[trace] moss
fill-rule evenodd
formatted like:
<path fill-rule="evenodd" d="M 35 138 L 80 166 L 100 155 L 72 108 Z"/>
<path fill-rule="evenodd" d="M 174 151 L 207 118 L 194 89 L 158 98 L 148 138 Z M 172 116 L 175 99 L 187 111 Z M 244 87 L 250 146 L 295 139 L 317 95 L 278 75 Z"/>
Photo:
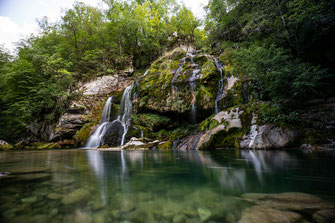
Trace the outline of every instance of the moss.
<path fill-rule="evenodd" d="M 190 133 L 188 129 L 184 128 L 178 128 L 171 131 L 164 130 L 164 129 L 157 132 L 154 132 L 153 135 L 154 138 L 160 140 L 165 141 L 167 140 L 172 141 L 180 139 L 186 136 Z"/>
<path fill-rule="evenodd" d="M 216 96 L 214 96 L 213 88 L 207 87 L 206 87 L 203 85 L 202 85 L 198 88 L 197 95 L 197 100 L 196 102 L 198 107 L 200 107 L 204 109 L 210 109 L 214 108 L 215 102 L 215 100 Z"/>
<path fill-rule="evenodd" d="M 177 49 L 166 54 L 161 58 L 154 62 L 146 76 L 141 81 L 139 85 L 139 98 L 137 102 L 139 112 L 140 111 L 152 111 L 160 113 L 169 112 L 187 113 L 191 110 L 193 95 L 188 81 L 192 74 L 194 66 L 189 59 L 183 64 L 180 60 L 180 58 L 185 56 L 185 52 L 180 49 Z M 214 109 L 214 103 L 217 91 L 219 75 L 213 60 L 205 55 L 201 54 L 193 58 L 195 63 L 202 67 L 202 79 L 197 80 L 196 101 L 196 105 L 199 111 L 206 110 L 203 116 L 207 116 L 209 110 Z M 183 66 L 177 78 L 175 72 L 181 65 Z M 172 81 L 174 77 L 176 78 L 173 84 Z"/>
<path fill-rule="evenodd" d="M 207 143 L 202 145 L 200 149 L 203 150 L 207 149 L 224 148 L 240 148 L 240 142 L 243 136 L 249 132 L 253 115 L 254 107 L 251 105 L 243 105 L 238 107 L 232 108 L 228 111 L 232 111 L 235 109 L 239 109 L 239 111 L 242 111 L 239 117 L 241 121 L 242 128 L 232 128 L 227 131 L 223 130 L 211 136 L 211 139 Z M 199 126 L 198 130 L 203 131 L 209 130 L 214 128 L 221 124 L 225 125 L 227 127 L 229 123 L 224 118 L 220 124 L 216 120 L 212 120 L 214 115 L 202 122 Z"/>
<path fill-rule="evenodd" d="M 214 76 L 218 77 L 219 76 L 219 72 L 216 67 L 213 61 L 214 60 L 208 60 L 207 62 L 203 64 L 202 69 L 202 74 L 203 74 L 202 78 L 203 80 L 210 79 Z"/>
<path fill-rule="evenodd" d="M 93 124 L 95 123 L 91 122 L 86 124 L 78 131 L 77 131 L 74 137 L 74 138 L 76 141 L 78 145 L 84 145 L 84 144 L 88 139 L 89 138 L 91 133 L 91 128 L 95 125 Z"/>
<path fill-rule="evenodd" d="M 139 117 L 141 121 L 142 125 L 143 125 L 152 129 L 153 130 L 164 126 L 165 127 L 169 126 L 171 124 L 171 120 L 168 117 L 162 116 L 155 114 L 150 113 L 146 113 L 144 114 L 140 114 Z"/>
<path fill-rule="evenodd" d="M 199 124 L 198 128 L 198 132 L 199 130 L 200 132 L 210 130 L 216 127 L 220 124 L 217 120 L 216 120 L 212 118 L 216 115 L 215 114 L 209 117 Z"/>
<path fill-rule="evenodd" d="M 158 149 L 163 149 L 167 150 L 171 149 L 173 145 L 171 141 L 167 141 L 169 142 L 165 142 L 158 145 Z"/>
<path fill-rule="evenodd" d="M 0 145 L 0 151 L 7 151 L 15 149 L 14 148 L 12 145 L 8 144 L 4 145 Z"/>
<path fill-rule="evenodd" d="M 196 56 L 193 58 L 194 62 L 200 66 L 203 66 L 208 60 L 207 56 L 203 54 Z"/>
<path fill-rule="evenodd" d="M 201 148 L 199 149 L 211 148 L 209 149 L 224 148 L 240 148 L 240 144 L 239 143 L 242 138 L 246 133 L 246 131 L 243 127 L 243 129 L 235 128 L 231 128 L 228 132 L 224 131 L 218 132 L 217 134 L 213 135 L 211 139 L 207 145 L 205 145 Z"/>
<path fill-rule="evenodd" d="M 51 149 L 60 149 L 62 148 L 60 144 L 58 143 L 36 143 L 38 144 L 34 144 L 31 148 L 40 150 Z"/>
<path fill-rule="evenodd" d="M 224 104 L 225 108 L 229 108 L 234 107 L 234 106 L 243 104 L 248 103 L 248 100 L 243 97 L 245 97 L 244 93 L 248 93 L 249 92 L 244 92 L 243 86 L 247 81 L 238 79 L 240 80 L 238 80 L 236 81 L 233 87 L 228 90 L 227 90 L 226 94 L 224 98 Z M 248 91 L 248 89 L 245 90 Z M 229 75 L 231 74 L 226 74 Z M 225 85 L 227 84 L 226 82 Z"/>
<path fill-rule="evenodd" d="M 185 51 L 181 48 L 176 48 L 176 49 L 172 51 L 171 56 L 170 54 L 169 58 L 172 58 L 176 60 L 179 60 L 186 56 L 186 55 Z"/>

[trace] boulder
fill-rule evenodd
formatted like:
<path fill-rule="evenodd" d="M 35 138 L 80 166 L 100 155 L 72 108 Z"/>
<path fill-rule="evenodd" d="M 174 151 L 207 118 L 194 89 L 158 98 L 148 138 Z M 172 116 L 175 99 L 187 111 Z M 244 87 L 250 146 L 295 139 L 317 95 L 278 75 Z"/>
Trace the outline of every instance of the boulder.
<path fill-rule="evenodd" d="M 192 107 L 196 106 L 196 114 L 197 118 L 202 118 L 212 113 L 214 107 L 220 75 L 212 56 L 203 53 L 197 54 L 192 54 L 184 52 L 181 48 L 165 55 L 154 62 L 149 69 L 146 75 L 142 77 L 139 83 L 139 92 L 138 107 L 140 111 L 152 111 L 155 113 L 180 113 L 186 116 L 191 112 Z"/>
<path fill-rule="evenodd" d="M 272 125 L 260 125 L 255 124 L 251 126 L 250 133 L 244 136 L 240 143 L 241 148 L 263 149 L 276 148 L 283 148 L 294 142 L 296 138 L 296 134 L 293 130 L 286 128 L 276 126 Z"/>
<path fill-rule="evenodd" d="M 313 219 L 316 221 L 314 222 L 321 223 L 330 223 L 335 222 L 335 209 L 330 209 L 332 210 L 322 210 L 318 211 L 314 214 L 313 215 Z"/>
<path fill-rule="evenodd" d="M 122 136 L 124 132 L 124 129 L 122 123 L 118 121 L 113 121 L 115 122 L 108 123 L 106 127 L 106 131 L 104 136 L 103 137 L 103 145 L 108 145 L 112 147 L 116 147 L 121 145 Z"/>
<path fill-rule="evenodd" d="M 242 128 L 242 124 L 240 116 L 244 113 L 239 108 L 235 108 L 230 110 L 221 112 L 214 116 L 212 119 L 218 122 L 216 123 L 220 123 L 215 128 L 207 130 L 206 132 L 197 134 L 192 136 L 189 136 L 179 147 L 180 149 L 185 150 L 191 150 L 206 149 L 210 146 L 212 141 L 215 136 L 216 135 L 221 132 L 227 132 L 232 129 L 240 129 Z"/>
<path fill-rule="evenodd" d="M 250 208 L 248 208 L 243 211 L 241 219 L 240 218 L 239 223 L 294 223 L 299 221 L 302 220 L 302 216 L 296 213 L 287 211 L 282 211 L 271 208 L 264 206 L 257 205 Z"/>
<path fill-rule="evenodd" d="M 259 205 L 265 206 L 276 209 L 284 211 L 295 211 L 300 213 L 311 214 L 317 211 L 322 210 L 327 210 L 334 209 L 335 207 L 334 205 L 326 202 L 315 196 L 303 193 L 289 192 L 290 193 L 270 194 L 263 194 L 251 193 L 242 195 L 242 198 L 246 199 L 246 200 L 254 202 Z"/>

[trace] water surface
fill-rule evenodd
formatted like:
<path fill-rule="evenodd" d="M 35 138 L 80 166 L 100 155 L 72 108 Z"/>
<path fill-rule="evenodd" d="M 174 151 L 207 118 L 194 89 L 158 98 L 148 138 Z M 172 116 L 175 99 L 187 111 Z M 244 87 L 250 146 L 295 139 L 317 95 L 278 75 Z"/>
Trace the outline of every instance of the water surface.
<path fill-rule="evenodd" d="M 246 151 L 224 150 L 212 152 L 152 151 L 121 151 L 117 152 L 86 150 L 61 150 L 57 151 L 0 152 L 0 222 L 138 222 L 237 222 L 241 217 L 242 211 L 251 206 L 250 202 L 240 199 L 244 193 L 268 193 L 301 192 L 315 195 L 333 203 L 335 199 L 335 152 L 278 151 Z"/>

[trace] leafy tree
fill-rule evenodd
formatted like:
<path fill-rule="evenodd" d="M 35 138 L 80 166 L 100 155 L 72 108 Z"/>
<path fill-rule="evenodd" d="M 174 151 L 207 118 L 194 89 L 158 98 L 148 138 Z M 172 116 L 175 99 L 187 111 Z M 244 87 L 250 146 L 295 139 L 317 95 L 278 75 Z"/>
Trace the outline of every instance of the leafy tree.
<path fill-rule="evenodd" d="M 326 74 L 326 70 L 320 68 L 294 58 L 284 50 L 273 45 L 266 47 L 253 45 L 249 48 L 242 48 L 233 52 L 232 60 L 236 68 L 236 72 L 244 74 L 251 78 L 253 93 L 260 100 L 271 101 L 279 105 L 284 109 L 289 110 L 296 109 L 304 103 L 302 102 L 314 97 L 318 97 L 323 96 L 321 89 L 322 84 L 320 81 L 321 77 Z"/>

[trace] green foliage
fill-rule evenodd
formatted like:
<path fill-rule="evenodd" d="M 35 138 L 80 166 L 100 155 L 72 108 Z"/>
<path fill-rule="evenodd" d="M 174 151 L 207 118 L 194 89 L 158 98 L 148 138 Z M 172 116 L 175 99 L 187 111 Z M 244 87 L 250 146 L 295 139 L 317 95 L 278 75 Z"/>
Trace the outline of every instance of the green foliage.
<path fill-rule="evenodd" d="M 264 103 L 260 105 L 259 110 L 258 118 L 259 124 L 264 124 L 273 123 L 282 126 L 284 126 L 288 124 L 298 124 L 303 125 L 305 124 L 303 120 L 299 117 L 299 113 L 295 111 L 292 111 L 285 114 L 282 110 L 281 107 L 276 104 Z"/>
<path fill-rule="evenodd" d="M 202 122 L 200 124 L 198 128 L 198 131 L 205 131 L 210 130 L 216 127 L 220 124 L 217 120 L 216 120 L 212 118 L 216 115 L 213 115 L 209 117 Z"/>
<path fill-rule="evenodd" d="M 17 54 L 14 58 L 1 45 L 0 50 L 0 138 L 13 141 L 25 136 L 39 136 L 48 126 L 52 126 L 66 108 L 70 99 L 74 96 L 72 92 L 77 82 L 85 81 L 100 75 L 109 74 L 119 70 L 124 70 L 132 66 L 136 68 L 145 68 L 168 48 L 186 39 L 169 39 L 175 33 L 179 36 L 186 36 L 189 44 L 195 42 L 197 35 L 201 41 L 205 35 L 198 30 L 199 22 L 193 15 L 191 11 L 177 4 L 174 0 L 138 1 L 104 0 L 108 5 L 108 9 L 104 11 L 84 4 L 80 2 L 76 2 L 71 9 L 65 10 L 64 15 L 58 23 L 50 23 L 46 16 L 38 21 L 41 29 L 41 35 L 33 36 L 18 43 Z M 78 138 L 86 137 L 86 132 Z"/>
<path fill-rule="evenodd" d="M 335 36 L 335 28 L 334 24 L 335 18 L 335 6 L 332 1 L 324 0 L 317 1 L 305 0 L 270 0 L 266 1 L 260 0 L 210 0 L 207 7 L 209 11 L 206 22 L 206 29 L 209 33 L 209 37 L 212 42 L 221 42 L 225 41 L 242 42 L 249 42 L 260 41 L 264 43 L 273 43 L 290 51 L 294 57 L 298 57 L 316 64 L 321 64 L 326 67 L 331 67 L 334 71 L 335 65 L 335 56 L 334 52 L 335 44 L 332 40 Z"/>
<path fill-rule="evenodd" d="M 245 74 L 251 78 L 253 94 L 260 100 L 271 101 L 286 108 L 296 108 L 302 105 L 308 99 L 316 96 L 320 96 L 320 92 L 321 84 L 320 79 L 326 74 L 325 70 L 305 62 L 295 59 L 283 50 L 274 46 L 266 47 L 254 45 L 248 48 L 244 48 L 234 51 L 233 56 L 233 61 L 235 69 L 235 72 Z"/>
<path fill-rule="evenodd" d="M 140 120 L 142 125 L 152 130 L 153 131 L 162 128 L 168 128 L 172 124 L 170 119 L 168 117 L 162 116 L 155 114 L 147 113 L 143 113 L 145 114 L 141 114 L 138 116 Z"/>

